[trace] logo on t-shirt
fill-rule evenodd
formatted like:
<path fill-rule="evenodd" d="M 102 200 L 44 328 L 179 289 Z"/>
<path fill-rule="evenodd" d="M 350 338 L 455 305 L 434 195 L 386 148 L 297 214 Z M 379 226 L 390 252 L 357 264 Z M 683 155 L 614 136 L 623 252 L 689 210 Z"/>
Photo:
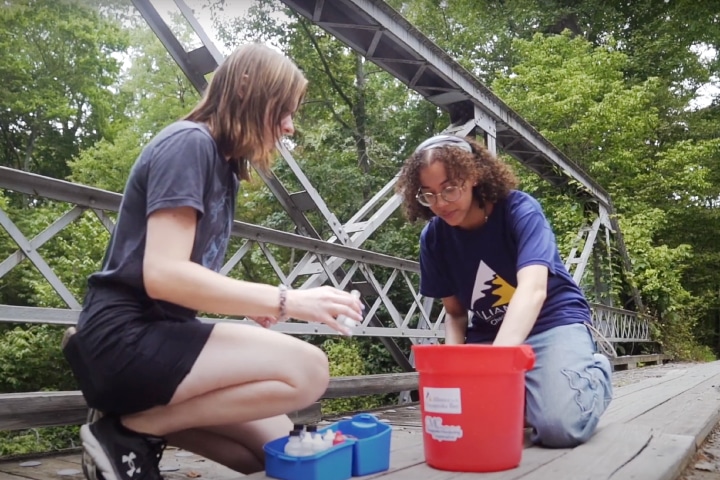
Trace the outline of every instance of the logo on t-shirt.
<path fill-rule="evenodd" d="M 499 324 L 503 319 L 510 301 L 516 289 L 499 275 L 483 261 L 481 261 L 477 271 L 471 301 L 472 309 L 478 319 L 482 320 L 494 326 Z"/>

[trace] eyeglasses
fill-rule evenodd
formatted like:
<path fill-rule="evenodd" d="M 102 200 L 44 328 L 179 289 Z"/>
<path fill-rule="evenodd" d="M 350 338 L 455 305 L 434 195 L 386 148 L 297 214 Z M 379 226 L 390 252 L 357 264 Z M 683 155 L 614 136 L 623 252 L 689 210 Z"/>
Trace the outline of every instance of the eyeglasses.
<path fill-rule="evenodd" d="M 450 135 L 440 134 L 429 138 L 422 142 L 415 150 L 415 154 L 422 152 L 422 151 L 449 146 L 455 147 L 472 154 L 472 148 L 470 144 L 460 137 Z"/>
<path fill-rule="evenodd" d="M 436 194 L 426 192 L 418 191 L 416 195 L 416 199 L 422 206 L 430 207 L 436 204 L 438 195 L 446 202 L 451 203 L 457 201 L 461 196 L 464 189 L 464 183 L 461 185 L 451 185 L 444 188 L 440 193 Z"/>

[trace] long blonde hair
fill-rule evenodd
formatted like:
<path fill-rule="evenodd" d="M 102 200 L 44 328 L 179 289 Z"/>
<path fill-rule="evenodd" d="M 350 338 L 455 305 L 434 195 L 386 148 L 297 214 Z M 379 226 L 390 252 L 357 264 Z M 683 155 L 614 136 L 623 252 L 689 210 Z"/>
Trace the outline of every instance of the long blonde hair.
<path fill-rule="evenodd" d="M 280 124 L 284 117 L 295 112 L 306 93 L 308 82 L 297 66 L 287 57 L 262 44 L 248 44 L 238 48 L 217 68 L 201 100 L 184 119 L 207 124 L 221 154 L 237 165 L 239 179 L 249 180 L 249 164 L 265 172 L 269 171 L 275 154 L 275 144 L 282 135 Z"/>

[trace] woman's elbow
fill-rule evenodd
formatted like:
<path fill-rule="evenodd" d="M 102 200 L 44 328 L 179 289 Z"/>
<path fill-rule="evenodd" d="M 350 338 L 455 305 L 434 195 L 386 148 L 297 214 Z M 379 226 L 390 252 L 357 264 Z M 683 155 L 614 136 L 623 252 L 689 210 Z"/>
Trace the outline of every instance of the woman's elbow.
<path fill-rule="evenodd" d="M 143 285 L 147 295 L 152 299 L 157 300 L 163 300 L 165 296 L 165 290 L 168 284 L 167 278 L 171 278 L 167 274 L 163 274 L 163 268 L 160 262 L 145 259 L 142 270 L 143 276 Z"/>

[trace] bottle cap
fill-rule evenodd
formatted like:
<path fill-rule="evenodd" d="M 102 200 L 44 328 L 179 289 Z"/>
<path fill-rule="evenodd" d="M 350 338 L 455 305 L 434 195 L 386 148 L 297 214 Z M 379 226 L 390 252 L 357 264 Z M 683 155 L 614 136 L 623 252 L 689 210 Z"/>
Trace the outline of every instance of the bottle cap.
<path fill-rule="evenodd" d="M 341 320 L 341 323 L 345 326 L 352 328 L 359 326 L 358 322 L 357 322 L 350 318 L 345 316 L 343 316 Z"/>
<path fill-rule="evenodd" d="M 317 430 L 317 426 L 315 425 L 309 425 L 306 427 L 306 431 L 309 432 L 316 432 Z"/>
<path fill-rule="evenodd" d="M 299 437 L 301 432 L 298 430 L 293 430 L 289 432 L 289 436 L 297 436 Z"/>

